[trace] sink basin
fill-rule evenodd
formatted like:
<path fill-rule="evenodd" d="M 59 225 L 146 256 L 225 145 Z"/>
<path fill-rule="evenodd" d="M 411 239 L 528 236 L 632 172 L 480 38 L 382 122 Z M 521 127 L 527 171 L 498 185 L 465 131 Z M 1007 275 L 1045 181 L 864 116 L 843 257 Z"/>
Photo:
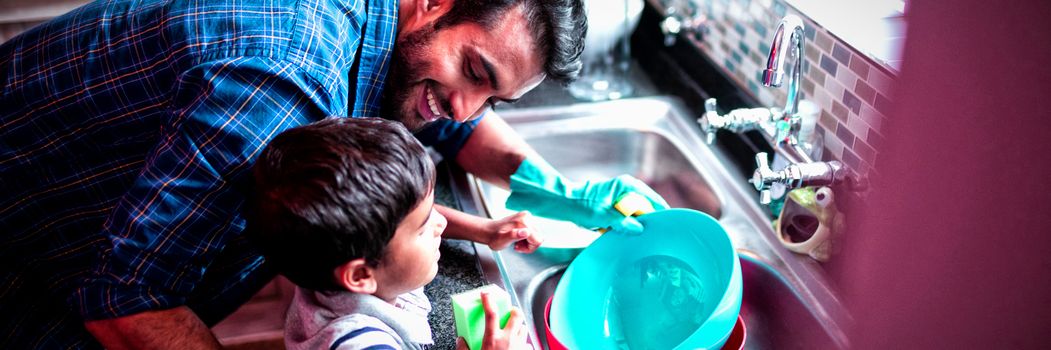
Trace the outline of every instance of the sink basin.
<path fill-rule="evenodd" d="M 835 342 L 827 333 L 805 331 L 822 329 L 822 325 L 817 315 L 813 314 L 799 295 L 775 269 L 747 253 L 741 253 L 741 263 L 744 292 L 743 296 L 741 314 L 747 328 L 747 338 L 744 349 L 835 349 Z M 536 277 L 523 307 L 535 318 L 535 331 L 542 347 L 547 350 L 546 335 L 542 317 L 547 300 L 552 297 L 559 280 L 566 269 L 565 264 L 550 268 Z"/>
<path fill-rule="evenodd" d="M 814 261 L 787 251 L 777 240 L 765 211 L 758 206 L 755 192 L 744 179 L 732 175 L 725 156 L 704 142 L 698 127 L 685 108 L 676 99 L 656 97 L 550 107 L 502 111 L 500 116 L 542 156 L 564 175 L 574 180 L 604 179 L 623 174 L 632 175 L 647 183 L 665 198 L 672 207 L 690 208 L 708 213 L 720 222 L 741 254 L 744 283 L 742 314 L 748 328 L 747 348 L 845 348 L 848 344 L 840 325 L 846 317 L 837 295 Z M 503 285 L 510 293 L 512 304 L 521 308 L 531 329 L 530 339 L 538 349 L 543 347 L 543 308 L 573 256 L 547 253 L 522 254 L 511 250 L 492 252 L 486 245 L 475 244 L 484 277 L 491 282 Z M 505 216 L 508 211 L 502 206 L 506 191 L 469 175 L 453 186 L 463 209 L 496 218 Z M 536 226 L 548 239 L 581 234 L 582 229 L 563 222 L 538 220 Z"/>
<path fill-rule="evenodd" d="M 640 128 L 615 128 L 575 130 L 570 129 L 557 133 L 538 131 L 534 133 L 526 126 L 518 130 L 532 147 L 565 176 L 573 180 L 603 180 L 619 174 L 630 174 L 645 182 L 664 197 L 671 207 L 696 209 L 717 218 L 721 216 L 722 203 L 703 176 L 697 172 L 686 156 L 667 135 L 652 129 Z M 496 187 L 486 184 L 484 188 L 488 191 Z"/>

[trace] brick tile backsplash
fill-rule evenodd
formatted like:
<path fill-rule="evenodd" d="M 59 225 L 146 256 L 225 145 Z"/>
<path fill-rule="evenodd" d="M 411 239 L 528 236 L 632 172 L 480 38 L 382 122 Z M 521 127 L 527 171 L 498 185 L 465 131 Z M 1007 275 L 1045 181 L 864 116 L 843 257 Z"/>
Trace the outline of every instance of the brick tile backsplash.
<path fill-rule="evenodd" d="M 854 90 L 857 94 L 861 101 L 874 101 L 876 92 L 873 88 L 866 83 L 859 77 L 859 80 L 856 82 Z"/>
<path fill-rule="evenodd" d="M 701 12 L 707 17 L 710 30 L 698 43 L 699 49 L 715 62 L 721 63 L 726 75 L 765 106 L 782 107 L 785 103 L 785 88 L 763 87 L 758 83 L 776 26 L 784 15 L 789 13 L 799 15 L 804 21 L 806 42 L 802 87 L 803 98 L 815 102 L 821 110 L 817 133 L 824 136 L 824 160 L 839 159 L 860 173 L 868 173 L 877 159 L 883 140 L 880 130 L 885 121 L 893 95 L 891 89 L 895 76 L 881 64 L 875 62 L 788 5 L 782 0 L 693 0 Z M 650 0 L 665 4 L 669 0 Z"/>
<path fill-rule="evenodd" d="M 850 61 L 851 55 L 850 51 L 841 43 L 836 43 L 832 52 L 832 56 L 838 61 L 845 65 L 849 65 Z"/>
<path fill-rule="evenodd" d="M 838 66 L 835 61 L 832 60 L 828 55 L 822 54 L 821 56 L 820 65 L 823 70 L 835 78 L 838 68 Z"/>
<path fill-rule="evenodd" d="M 861 105 L 861 101 L 854 94 L 849 91 L 845 90 L 842 98 L 843 102 L 855 115 L 860 113 Z"/>

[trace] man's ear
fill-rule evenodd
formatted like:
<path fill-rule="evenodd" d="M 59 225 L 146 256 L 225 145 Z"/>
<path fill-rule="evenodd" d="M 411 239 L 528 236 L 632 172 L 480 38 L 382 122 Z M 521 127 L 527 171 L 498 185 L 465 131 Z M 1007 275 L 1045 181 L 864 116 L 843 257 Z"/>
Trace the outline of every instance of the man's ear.
<path fill-rule="evenodd" d="M 439 18 L 447 12 L 451 7 L 454 0 L 418 0 L 419 8 L 417 9 L 422 18 L 423 23 L 429 23 Z"/>
<path fill-rule="evenodd" d="M 352 292 L 366 294 L 372 294 L 376 292 L 377 288 L 376 272 L 374 268 L 369 266 L 362 257 L 350 261 L 345 264 L 338 266 L 335 271 L 338 284 Z"/>
<path fill-rule="evenodd" d="M 447 6 L 452 0 L 422 0 L 424 3 L 424 11 L 431 11 L 439 9 L 440 6 Z"/>

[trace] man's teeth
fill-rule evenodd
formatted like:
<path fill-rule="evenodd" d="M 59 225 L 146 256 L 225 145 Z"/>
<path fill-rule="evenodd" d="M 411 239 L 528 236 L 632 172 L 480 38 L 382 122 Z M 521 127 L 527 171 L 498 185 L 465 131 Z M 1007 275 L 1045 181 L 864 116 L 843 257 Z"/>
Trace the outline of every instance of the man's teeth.
<path fill-rule="evenodd" d="M 437 117 L 438 117 L 442 116 L 437 106 L 436 101 L 431 90 L 427 89 L 427 101 L 432 113 Z"/>

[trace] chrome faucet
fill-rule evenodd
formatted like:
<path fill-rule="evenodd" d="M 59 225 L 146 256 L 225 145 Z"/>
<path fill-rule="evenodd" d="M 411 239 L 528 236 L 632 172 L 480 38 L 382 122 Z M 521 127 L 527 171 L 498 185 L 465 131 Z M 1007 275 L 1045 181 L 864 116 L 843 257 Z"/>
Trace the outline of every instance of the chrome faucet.
<path fill-rule="evenodd" d="M 697 121 L 706 135 L 706 141 L 710 144 L 714 142 L 716 130 L 722 129 L 734 132 L 762 130 L 776 153 L 784 156 L 789 165 L 777 171 L 770 169 L 766 152 L 756 154 L 757 167 L 750 182 L 760 191 L 760 203 L 769 204 L 772 196 L 770 186 L 781 185 L 788 189 L 810 186 L 833 186 L 844 185 L 850 191 L 864 191 L 867 187 L 867 179 L 856 174 L 840 161 L 815 162 L 810 151 L 821 146 L 799 141 L 803 120 L 803 113 L 813 117 L 817 107 L 810 102 L 801 112 L 801 97 L 800 84 L 804 57 L 805 37 L 803 21 L 796 15 L 786 15 L 781 21 L 775 31 L 766 66 L 762 73 L 761 81 L 764 86 L 781 87 L 787 74 L 787 92 L 785 108 L 745 108 L 733 110 L 725 115 L 718 115 L 716 99 L 712 98 L 705 101 L 705 113 Z"/>
<path fill-rule="evenodd" d="M 775 108 L 742 108 L 731 111 L 725 115 L 719 115 L 717 109 L 717 99 L 711 98 L 705 100 L 705 114 L 697 120 L 706 135 L 706 140 L 709 145 L 714 143 L 716 132 L 720 129 L 738 133 L 754 130 L 761 130 L 772 136 L 776 133 L 776 123 L 783 118 L 783 113 Z"/>
<path fill-rule="evenodd" d="M 781 184 L 790 189 L 812 186 L 828 186 L 846 184 L 854 191 L 862 188 L 855 177 L 851 175 L 843 163 L 839 161 L 799 163 L 790 164 L 780 171 L 774 171 L 768 166 L 767 153 L 761 152 L 755 155 L 757 167 L 750 181 L 760 193 L 760 202 L 768 205 L 771 201 L 770 187 L 776 183 Z"/>
<path fill-rule="evenodd" d="M 788 74 L 788 90 L 784 112 L 786 116 L 792 117 L 797 114 L 800 97 L 799 89 L 801 77 L 805 38 L 803 21 L 797 16 L 789 14 L 783 18 L 775 31 L 773 40 L 771 44 L 766 67 L 762 72 L 761 82 L 764 86 L 773 87 L 780 87 L 784 80 L 786 65 L 789 69 Z M 789 59 L 793 63 L 785 65 Z"/>
<path fill-rule="evenodd" d="M 700 11 L 694 1 L 684 0 L 669 0 L 664 5 L 665 18 L 660 22 L 660 28 L 664 36 L 664 45 L 669 47 L 675 44 L 680 33 L 693 37 L 693 39 L 700 41 L 709 31 L 708 19 L 704 11 Z"/>
<path fill-rule="evenodd" d="M 800 86 L 805 38 L 803 21 L 796 15 L 786 15 L 781 21 L 776 29 L 769 53 L 766 67 L 762 72 L 761 84 L 770 87 L 781 87 L 788 68 L 788 90 L 785 107 L 780 110 L 773 108 L 755 108 L 734 110 L 724 116 L 719 116 L 716 110 L 716 103 L 714 99 L 705 100 L 706 113 L 698 121 L 706 135 L 709 144 L 713 143 L 715 132 L 719 129 L 740 132 L 759 129 L 764 131 L 775 147 L 784 144 L 795 146 L 798 142 L 798 136 L 802 123 L 802 118 L 799 114 L 799 106 L 801 97 Z"/>
<path fill-rule="evenodd" d="M 775 183 L 783 185 L 788 189 L 810 186 L 821 186 L 844 185 L 852 191 L 861 191 L 866 189 L 867 181 L 853 173 L 841 161 L 816 162 L 811 159 L 806 148 L 814 145 L 800 145 L 798 139 L 802 118 L 799 107 L 801 98 L 800 85 L 804 56 L 805 38 L 803 21 L 797 16 L 789 14 L 782 19 L 775 31 L 773 40 L 771 44 L 766 67 L 762 72 L 761 82 L 764 86 L 779 87 L 783 84 L 785 76 L 788 76 L 787 96 L 782 118 L 777 128 L 779 137 L 783 134 L 779 132 L 787 128 L 787 137 L 775 143 L 775 150 L 780 151 L 791 163 L 781 170 L 776 172 L 768 167 L 767 154 L 763 152 L 756 154 L 757 167 L 750 181 L 760 193 L 760 202 L 767 205 L 771 200 L 770 187 Z"/>

